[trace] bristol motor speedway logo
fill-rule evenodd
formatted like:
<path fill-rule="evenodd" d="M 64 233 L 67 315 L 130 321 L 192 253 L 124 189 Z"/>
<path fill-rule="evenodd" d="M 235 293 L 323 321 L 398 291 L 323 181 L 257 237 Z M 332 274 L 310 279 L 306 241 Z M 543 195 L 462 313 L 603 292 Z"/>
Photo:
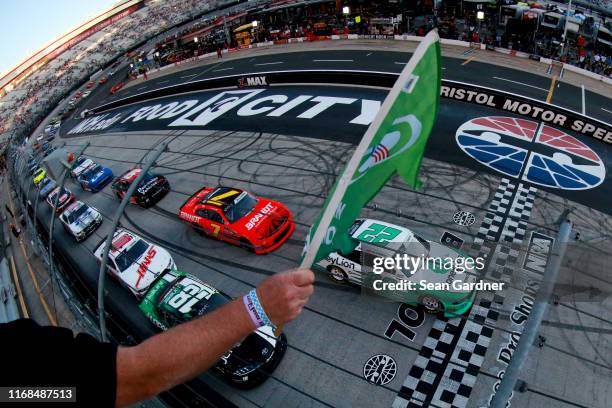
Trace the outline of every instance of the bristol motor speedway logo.
<path fill-rule="evenodd" d="M 456 140 L 459 146 L 465 153 L 486 166 L 502 174 L 546 187 L 570 190 L 582 190 L 594 188 L 603 182 L 606 174 L 605 165 L 596 152 L 574 137 L 562 131 L 542 123 L 530 120 L 508 117 L 489 116 L 471 119 L 460 126 L 456 133 Z"/>

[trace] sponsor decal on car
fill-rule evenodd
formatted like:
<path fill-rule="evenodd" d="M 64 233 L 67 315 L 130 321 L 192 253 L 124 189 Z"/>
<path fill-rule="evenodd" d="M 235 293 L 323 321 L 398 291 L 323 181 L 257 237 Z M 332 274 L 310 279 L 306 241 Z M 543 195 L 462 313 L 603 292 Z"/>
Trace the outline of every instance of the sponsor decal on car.
<path fill-rule="evenodd" d="M 252 217 L 250 219 L 246 224 L 245 227 L 249 231 L 260 223 L 262 219 L 275 210 L 276 208 L 272 203 L 268 203 L 256 214 Z"/>
<path fill-rule="evenodd" d="M 148 268 L 151 263 L 157 252 L 155 248 L 156 247 L 151 246 L 147 253 L 140 264 L 138 268 L 138 274 L 139 276 L 135 284 L 135 287 L 138 288 L 141 280 L 146 274 L 148 270 Z"/>
<path fill-rule="evenodd" d="M 184 211 L 181 211 L 180 214 L 180 218 L 184 219 L 188 221 L 194 222 L 198 222 L 200 218 L 194 215 L 188 213 Z"/>

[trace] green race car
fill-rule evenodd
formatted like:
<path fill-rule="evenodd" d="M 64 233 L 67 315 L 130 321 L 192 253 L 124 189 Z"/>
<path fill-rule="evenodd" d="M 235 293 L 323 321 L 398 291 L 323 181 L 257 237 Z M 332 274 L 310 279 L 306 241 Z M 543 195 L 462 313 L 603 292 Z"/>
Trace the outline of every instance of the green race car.
<path fill-rule="evenodd" d="M 333 281 L 340 283 L 350 282 L 372 290 L 378 294 L 392 300 L 414 305 L 421 304 L 428 313 L 440 313 L 447 317 L 457 316 L 466 313 L 472 305 L 477 291 L 464 288 L 476 282 L 476 275 L 473 268 L 467 268 L 462 272 L 434 263 L 419 267 L 411 271 L 406 269 L 390 268 L 381 273 L 375 273 L 376 259 L 387 258 L 406 255 L 411 258 L 423 258 L 451 260 L 448 264 L 455 262 L 459 258 L 472 259 L 459 251 L 436 242 L 428 241 L 409 229 L 382 221 L 369 219 L 357 219 L 348 232 L 354 244 L 354 250 L 348 254 L 332 253 L 316 265 L 326 270 Z M 412 282 L 412 290 L 405 287 L 406 282 Z M 425 282 L 426 286 L 422 286 L 420 282 Z"/>
<path fill-rule="evenodd" d="M 173 270 L 164 275 L 154 282 L 139 305 L 140 310 L 158 327 L 164 330 L 210 312 L 232 300 L 229 296 L 222 293 L 193 276 L 184 272 Z M 225 354 L 213 367 L 216 373 L 233 385 L 243 388 L 251 388 L 263 383 L 280 362 L 287 348 L 286 336 L 282 333 L 276 337 L 272 328 L 267 325 L 256 330 Z"/>

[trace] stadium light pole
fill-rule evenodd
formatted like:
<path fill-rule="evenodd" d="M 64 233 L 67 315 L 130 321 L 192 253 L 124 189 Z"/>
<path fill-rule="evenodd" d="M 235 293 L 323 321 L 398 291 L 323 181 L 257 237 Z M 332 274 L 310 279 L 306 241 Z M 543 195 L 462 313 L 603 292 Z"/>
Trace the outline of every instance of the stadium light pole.
<path fill-rule="evenodd" d="M 569 16 L 570 10 L 571 10 L 572 0 L 569 0 L 568 6 L 566 11 L 566 15 L 564 28 L 563 41 L 563 45 L 562 56 L 568 55 L 567 54 L 567 50 L 568 46 L 567 35 Z"/>
<path fill-rule="evenodd" d="M 563 260 L 572 229 L 572 223 L 567 217 L 569 210 L 562 215 L 560 227 L 553 245 L 551 257 L 550 261 L 546 267 L 541 285 L 536 297 L 533 308 L 526 323 L 524 331 L 520 338 L 510 361 L 500 382 L 498 390 L 494 395 L 491 401 L 490 408 L 504 408 L 511 396 L 523 365 L 526 360 L 537 335 L 547 307 L 552 295 L 562 260 Z"/>
<path fill-rule="evenodd" d="M 169 142 L 165 141 L 158 145 L 142 168 L 140 173 L 130 185 L 119 206 L 113 217 L 110 231 L 105 239 L 103 253 L 101 257 L 100 264 L 98 284 L 98 306 L 99 324 L 101 336 L 101 340 L 105 342 L 108 341 L 106 330 L 105 310 L 104 301 L 104 296 L 105 276 L 109 251 L 116 229 L 121 217 L 131 198 L 146 174 L 155 163 L 159 157 L 167 148 Z"/>

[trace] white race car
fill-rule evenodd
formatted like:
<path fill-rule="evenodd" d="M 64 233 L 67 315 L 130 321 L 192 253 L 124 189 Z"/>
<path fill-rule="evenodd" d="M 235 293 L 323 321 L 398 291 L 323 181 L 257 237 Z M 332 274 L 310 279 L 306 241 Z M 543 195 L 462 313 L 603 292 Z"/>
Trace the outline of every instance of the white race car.
<path fill-rule="evenodd" d="M 72 177 L 76 178 L 82 174 L 87 170 L 95 165 L 95 162 L 92 160 L 83 156 L 79 156 L 81 157 L 77 158 L 76 163 L 72 171 L 71 172 Z"/>
<path fill-rule="evenodd" d="M 77 242 L 81 242 L 91 235 L 99 226 L 103 220 L 101 214 L 94 208 L 80 201 L 76 201 L 68 206 L 59 217 L 65 229 Z"/>
<path fill-rule="evenodd" d="M 120 228 L 115 232 L 109 253 L 107 266 L 109 274 L 119 279 L 120 283 L 125 286 L 138 298 L 142 297 L 150 286 L 158 277 L 171 270 L 176 269 L 176 265 L 168 251 L 161 247 L 148 242 L 134 233 L 125 229 Z M 94 254 L 97 259 L 101 263 L 106 238 L 98 244 Z"/>

